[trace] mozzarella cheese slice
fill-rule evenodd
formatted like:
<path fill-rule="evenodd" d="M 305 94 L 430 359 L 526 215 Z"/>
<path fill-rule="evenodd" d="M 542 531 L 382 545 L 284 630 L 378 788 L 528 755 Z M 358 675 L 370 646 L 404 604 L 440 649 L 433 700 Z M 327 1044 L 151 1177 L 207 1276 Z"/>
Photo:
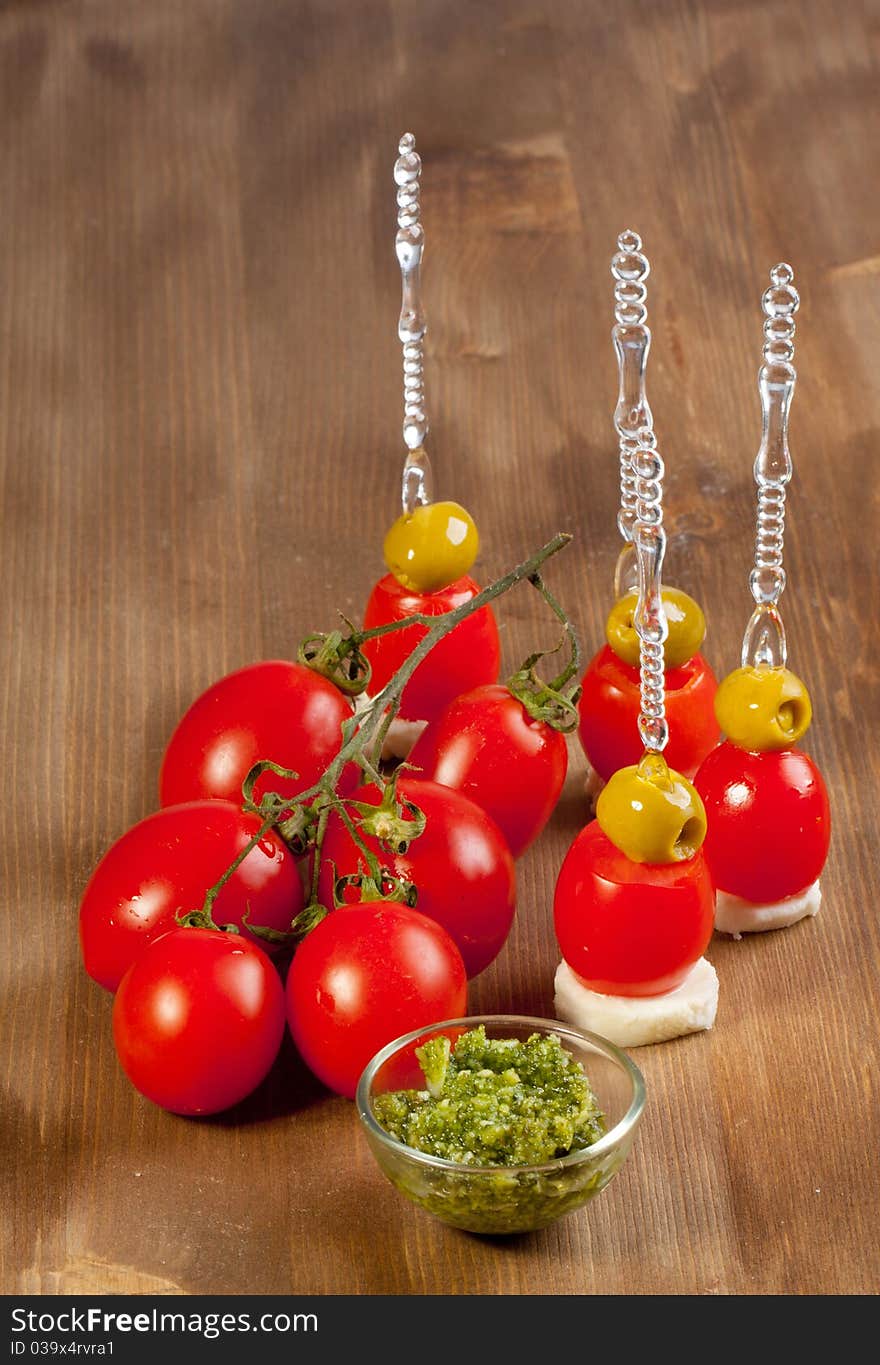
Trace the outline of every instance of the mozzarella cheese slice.
<path fill-rule="evenodd" d="M 383 745 L 381 756 L 384 759 L 406 759 L 429 722 L 425 720 L 408 721 L 396 718 L 391 724 Z"/>
<path fill-rule="evenodd" d="M 718 932 L 729 934 L 738 940 L 746 933 L 763 932 L 787 927 L 806 917 L 816 916 L 821 904 L 820 883 L 818 879 L 804 891 L 796 895 L 774 903 L 754 903 L 720 890 L 717 890 L 715 927 Z"/>
<path fill-rule="evenodd" d="M 648 997 L 629 997 L 600 994 L 591 990 L 578 979 L 565 961 L 560 962 L 555 978 L 555 1009 L 558 1019 L 601 1035 L 620 1046 L 626 1048 L 656 1043 L 712 1027 L 716 1018 L 719 985 L 716 970 L 706 958 L 699 958 L 679 988 L 661 995 Z"/>
<path fill-rule="evenodd" d="M 381 755 L 382 760 L 406 759 L 417 741 L 428 724 L 427 720 L 406 721 L 398 717 L 391 724 L 383 744 Z M 354 698 L 355 710 L 360 713 L 368 707 L 372 699 L 363 693 Z"/>

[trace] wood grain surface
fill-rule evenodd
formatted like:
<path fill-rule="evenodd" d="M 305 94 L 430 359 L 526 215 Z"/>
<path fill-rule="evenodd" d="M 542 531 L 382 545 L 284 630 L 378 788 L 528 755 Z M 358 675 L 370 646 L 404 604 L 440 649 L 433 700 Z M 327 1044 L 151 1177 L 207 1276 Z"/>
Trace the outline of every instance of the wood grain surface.
<path fill-rule="evenodd" d="M 3 910 L 0 1161 L 2 1287 L 8 1292 L 872 1294 L 878 1288 L 877 871 L 878 562 L 880 5 L 809 0 L 562 0 L 151 0 L 8 0 L 0 6 L 0 440 L 5 588 L 0 602 Z M 816 717 L 807 742 L 828 780 L 836 825 L 820 917 L 786 932 L 711 946 L 723 993 L 714 1031 L 637 1053 L 650 1092 L 646 1116 L 626 1169 L 594 1205 L 531 1237 L 491 1241 L 450 1231 L 398 1197 L 372 1163 L 350 1102 L 327 1096 L 286 1048 L 269 1082 L 240 1109 L 210 1122 L 173 1118 L 139 1097 L 118 1069 L 110 1033 L 111 1000 L 80 968 L 76 906 L 94 862 L 130 824 L 154 809 L 162 748 L 186 704 L 218 675 L 260 657 L 290 657 L 301 635 L 359 611 L 381 567 L 381 537 L 395 513 L 402 448 L 392 167 L 398 135 L 415 131 L 424 162 L 431 451 L 441 492 L 469 506 L 483 532 L 479 575 L 487 582 L 562 528 L 576 539 L 548 574 L 592 652 L 600 641 L 617 547 L 610 255 L 622 227 L 637 227 L 652 258 L 650 396 L 668 469 L 669 577 L 701 598 L 711 623 L 706 651 L 720 673 L 735 665 L 749 604 L 761 295 L 774 262 L 789 259 L 801 291 L 785 609 L 792 665 L 811 685 Z M 519 917 L 505 951 L 471 988 L 471 1009 L 552 1013 L 552 886 L 567 845 L 584 820 L 582 757 L 572 742 L 570 782 L 546 835 L 519 864 Z M 506 667 L 556 636 L 535 594 L 521 588 L 499 607 Z"/>

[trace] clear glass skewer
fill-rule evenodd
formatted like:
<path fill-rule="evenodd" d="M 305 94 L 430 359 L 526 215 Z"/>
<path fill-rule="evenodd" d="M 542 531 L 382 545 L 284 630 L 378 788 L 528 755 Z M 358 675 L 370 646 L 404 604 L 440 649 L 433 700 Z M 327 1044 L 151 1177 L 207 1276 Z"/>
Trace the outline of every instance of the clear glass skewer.
<path fill-rule="evenodd" d="M 633 230 L 626 230 L 618 236 L 617 250 L 611 260 L 611 271 L 614 281 L 615 321 L 612 337 L 618 365 L 619 391 L 613 423 L 618 436 L 620 471 L 620 509 L 618 515 L 618 528 L 625 543 L 618 558 L 615 573 L 615 597 L 619 598 L 638 587 L 638 567 L 633 545 L 637 501 L 633 460 L 638 448 L 640 432 L 653 428 L 653 420 L 646 393 L 646 370 L 652 335 L 647 324 L 647 280 L 651 265 L 643 252 L 641 237 Z"/>
<path fill-rule="evenodd" d="M 786 585 L 783 555 L 786 488 L 792 477 L 793 467 L 788 441 L 789 411 L 797 379 L 794 363 L 795 316 L 800 302 L 791 267 L 783 261 L 770 270 L 770 287 L 763 293 L 764 331 L 763 362 L 757 377 L 762 411 L 762 438 L 754 465 L 754 477 L 757 489 L 757 521 L 754 565 L 748 581 L 756 605 L 746 629 L 742 649 L 742 666 L 785 666 L 787 659 L 785 631 L 777 605 Z"/>
<path fill-rule="evenodd" d="M 402 282 L 402 302 L 397 332 L 403 349 L 404 402 L 403 437 L 407 450 L 402 479 L 402 505 L 405 514 L 411 514 L 417 506 L 431 502 L 431 468 L 423 445 L 429 429 L 425 408 L 424 369 L 424 341 L 427 325 L 421 298 L 421 266 L 424 248 L 424 234 L 420 218 L 420 190 L 421 160 L 415 149 L 415 137 L 407 132 L 400 139 L 394 170 L 394 179 L 397 187 L 398 227 L 395 243 Z"/>
<path fill-rule="evenodd" d="M 632 462 L 636 500 L 633 540 L 638 571 L 638 600 L 634 622 L 640 645 L 640 700 L 639 733 L 646 750 L 661 755 L 668 741 L 668 725 L 665 713 L 664 643 L 668 634 L 668 626 L 662 600 L 662 569 L 666 546 L 662 503 L 664 464 L 651 429 L 644 427 L 637 436 L 637 445 Z"/>

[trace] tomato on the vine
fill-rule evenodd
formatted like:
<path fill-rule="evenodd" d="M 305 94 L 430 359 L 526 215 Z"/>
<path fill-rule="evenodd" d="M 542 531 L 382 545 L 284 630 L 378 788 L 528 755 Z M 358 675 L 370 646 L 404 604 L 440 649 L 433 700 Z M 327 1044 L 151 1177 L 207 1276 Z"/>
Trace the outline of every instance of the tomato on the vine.
<path fill-rule="evenodd" d="M 94 870 L 84 892 L 79 909 L 79 933 L 84 964 L 89 975 L 107 989 L 115 991 L 126 971 L 152 940 L 176 927 L 176 914 L 201 910 L 206 894 L 259 830 L 261 821 L 230 802 L 202 800 L 166 807 L 134 825 L 111 846 Z M 303 906 L 303 890 L 294 858 L 276 832 L 268 830 L 235 871 L 214 902 L 213 917 L 218 924 L 233 923 L 251 938 L 242 918 L 246 915 L 252 924 L 285 931 Z"/>
<path fill-rule="evenodd" d="M 284 991 L 277 971 L 262 949 L 237 935 L 204 929 L 183 928 L 173 930 L 150 943 L 122 980 L 113 1005 L 113 1036 L 121 1065 L 136 1088 L 150 1100 L 171 1112 L 189 1115 L 217 1113 L 248 1096 L 266 1076 L 279 1052 L 285 1021 Z"/>
<path fill-rule="evenodd" d="M 325 1085 L 339 1093 L 353 1098 L 361 1072 L 375 1053 L 388 1042 L 418 1027 L 466 1014 L 466 975 L 461 956 L 451 938 L 439 924 L 402 904 L 375 902 L 335 909 L 310 932 L 297 949 L 287 978 L 287 1006 L 290 1031 L 304 1062 Z"/>
<path fill-rule="evenodd" d="M 420 772 L 416 775 L 462 792 L 487 811 L 501 829 L 515 858 L 521 855 L 543 830 L 555 807 L 565 781 L 568 758 L 565 737 L 542 720 L 533 718 L 519 699 L 503 684 L 486 684 L 457 697 L 427 727 L 409 755 L 407 763 Z"/>
<path fill-rule="evenodd" d="M 299 774 L 297 779 L 285 779 L 270 772 L 259 777 L 253 796 L 257 803 L 266 789 L 292 797 L 314 785 L 341 748 L 341 727 L 353 710 L 350 700 L 330 681 L 301 663 L 274 660 L 253 664 L 223 677 L 197 698 L 178 724 L 165 751 L 160 777 L 160 798 L 162 806 L 203 798 L 226 799 L 241 803 L 243 782 L 253 764 L 268 759 Z"/>
<path fill-rule="evenodd" d="M 481 807 L 461 793 L 435 783 L 406 776 L 397 783 L 397 795 L 420 809 L 426 816 L 425 830 L 410 842 L 405 852 L 391 852 L 370 836 L 363 839 L 385 869 L 401 881 L 415 884 L 418 890 L 417 910 L 444 926 L 462 954 L 469 978 L 476 975 L 491 963 L 500 951 L 510 931 L 515 911 L 515 874 L 512 856 L 500 829 Z M 318 896 L 325 906 L 333 905 L 333 868 L 340 877 L 364 872 L 363 855 L 338 816 L 332 815 L 326 831 Z M 355 793 L 355 799 L 376 806 L 382 798 L 377 787 L 367 786 Z M 356 900 L 360 894 L 352 888 L 347 894 Z"/>
<path fill-rule="evenodd" d="M 819 770 L 807 754 L 797 749 L 749 752 L 726 740 L 705 759 L 694 781 L 706 808 L 708 823 L 705 852 L 717 888 L 755 903 L 772 903 L 800 893 L 817 880 L 824 865 L 830 844 L 830 810 L 826 788 Z"/>
<path fill-rule="evenodd" d="M 563 959 L 588 988 L 606 995 L 647 996 L 664 993 L 678 986 L 705 950 L 713 933 L 715 898 L 709 870 L 701 850 L 688 860 L 664 864 L 635 864 L 611 842 L 596 822 L 591 823 L 576 837 L 562 865 L 555 892 L 553 920 Z"/>
<path fill-rule="evenodd" d="M 478 685 L 497 681 L 500 665 L 500 649 L 497 626 L 490 607 L 486 606 L 464 620 L 436 644 L 405 686 L 401 699 L 400 718 L 407 720 L 430 720 L 458 695 Z M 369 629 L 418 614 L 433 616 L 443 615 L 475 597 L 481 589 L 467 575 L 448 586 L 433 592 L 415 592 L 406 588 L 389 573 L 374 586 L 365 611 L 364 628 Z M 388 683 L 426 633 L 425 626 L 414 625 L 365 642 L 362 649 L 372 668 L 370 691 L 373 696 Z"/>
<path fill-rule="evenodd" d="M 621 767 L 638 764 L 643 748 L 638 728 L 640 705 L 639 669 L 623 662 L 609 646 L 605 644 L 590 663 L 582 680 L 583 691 L 578 706 L 580 716 L 579 737 L 588 761 L 605 782 Z M 703 656 L 698 652 L 685 664 L 665 670 L 665 702 L 670 738 L 664 755 L 672 768 L 691 778 L 702 760 L 718 742 L 721 733 L 713 710 L 717 683 L 711 668 Z"/>

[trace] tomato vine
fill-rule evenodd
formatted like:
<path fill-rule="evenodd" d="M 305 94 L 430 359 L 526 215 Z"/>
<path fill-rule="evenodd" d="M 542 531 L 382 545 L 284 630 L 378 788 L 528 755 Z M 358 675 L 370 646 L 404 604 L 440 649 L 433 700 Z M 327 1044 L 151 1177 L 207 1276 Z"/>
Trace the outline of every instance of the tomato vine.
<path fill-rule="evenodd" d="M 568 686 L 579 670 L 580 652 L 575 630 L 542 578 L 541 566 L 571 541 L 571 535 L 560 532 L 531 556 L 469 600 L 441 616 L 417 614 L 368 629 L 359 629 L 343 618 L 348 630 L 310 635 L 300 646 L 298 659 L 327 678 L 351 698 L 363 695 L 370 683 L 370 666 L 361 648 L 366 641 L 415 625 L 425 627 L 425 633 L 386 685 L 342 724 L 342 745 L 319 779 L 294 797 L 266 790 L 258 802 L 254 800 L 255 785 L 267 772 L 292 781 L 299 775 L 267 758 L 253 765 L 242 787 L 244 809 L 260 816 L 261 826 L 205 896 L 202 907 L 178 918 L 181 925 L 239 932 L 236 925 L 217 925 L 211 913 L 221 889 L 268 830 L 275 829 L 296 855 L 311 853 L 313 864 L 309 900 L 286 933 L 247 922 L 248 931 L 271 942 L 295 945 L 332 909 L 317 899 L 323 846 L 331 813 L 337 814 L 364 858 L 368 898 L 413 899 L 409 890 L 395 886 L 360 833 L 352 812 L 366 823 L 363 829 L 392 850 L 419 836 L 424 826 L 424 815 L 414 804 L 398 800 L 395 773 L 385 779 L 380 770 L 382 747 L 398 714 L 405 685 L 434 646 L 466 619 L 525 580 L 539 592 L 563 627 L 570 651 L 570 662 L 551 683 L 543 683 L 534 671 L 541 654 L 531 655 L 507 684 L 532 714 L 562 731 L 576 725 L 578 688 Z M 341 777 L 350 763 L 357 764 L 369 782 L 379 787 L 383 794 L 380 806 L 358 807 L 338 793 Z"/>

